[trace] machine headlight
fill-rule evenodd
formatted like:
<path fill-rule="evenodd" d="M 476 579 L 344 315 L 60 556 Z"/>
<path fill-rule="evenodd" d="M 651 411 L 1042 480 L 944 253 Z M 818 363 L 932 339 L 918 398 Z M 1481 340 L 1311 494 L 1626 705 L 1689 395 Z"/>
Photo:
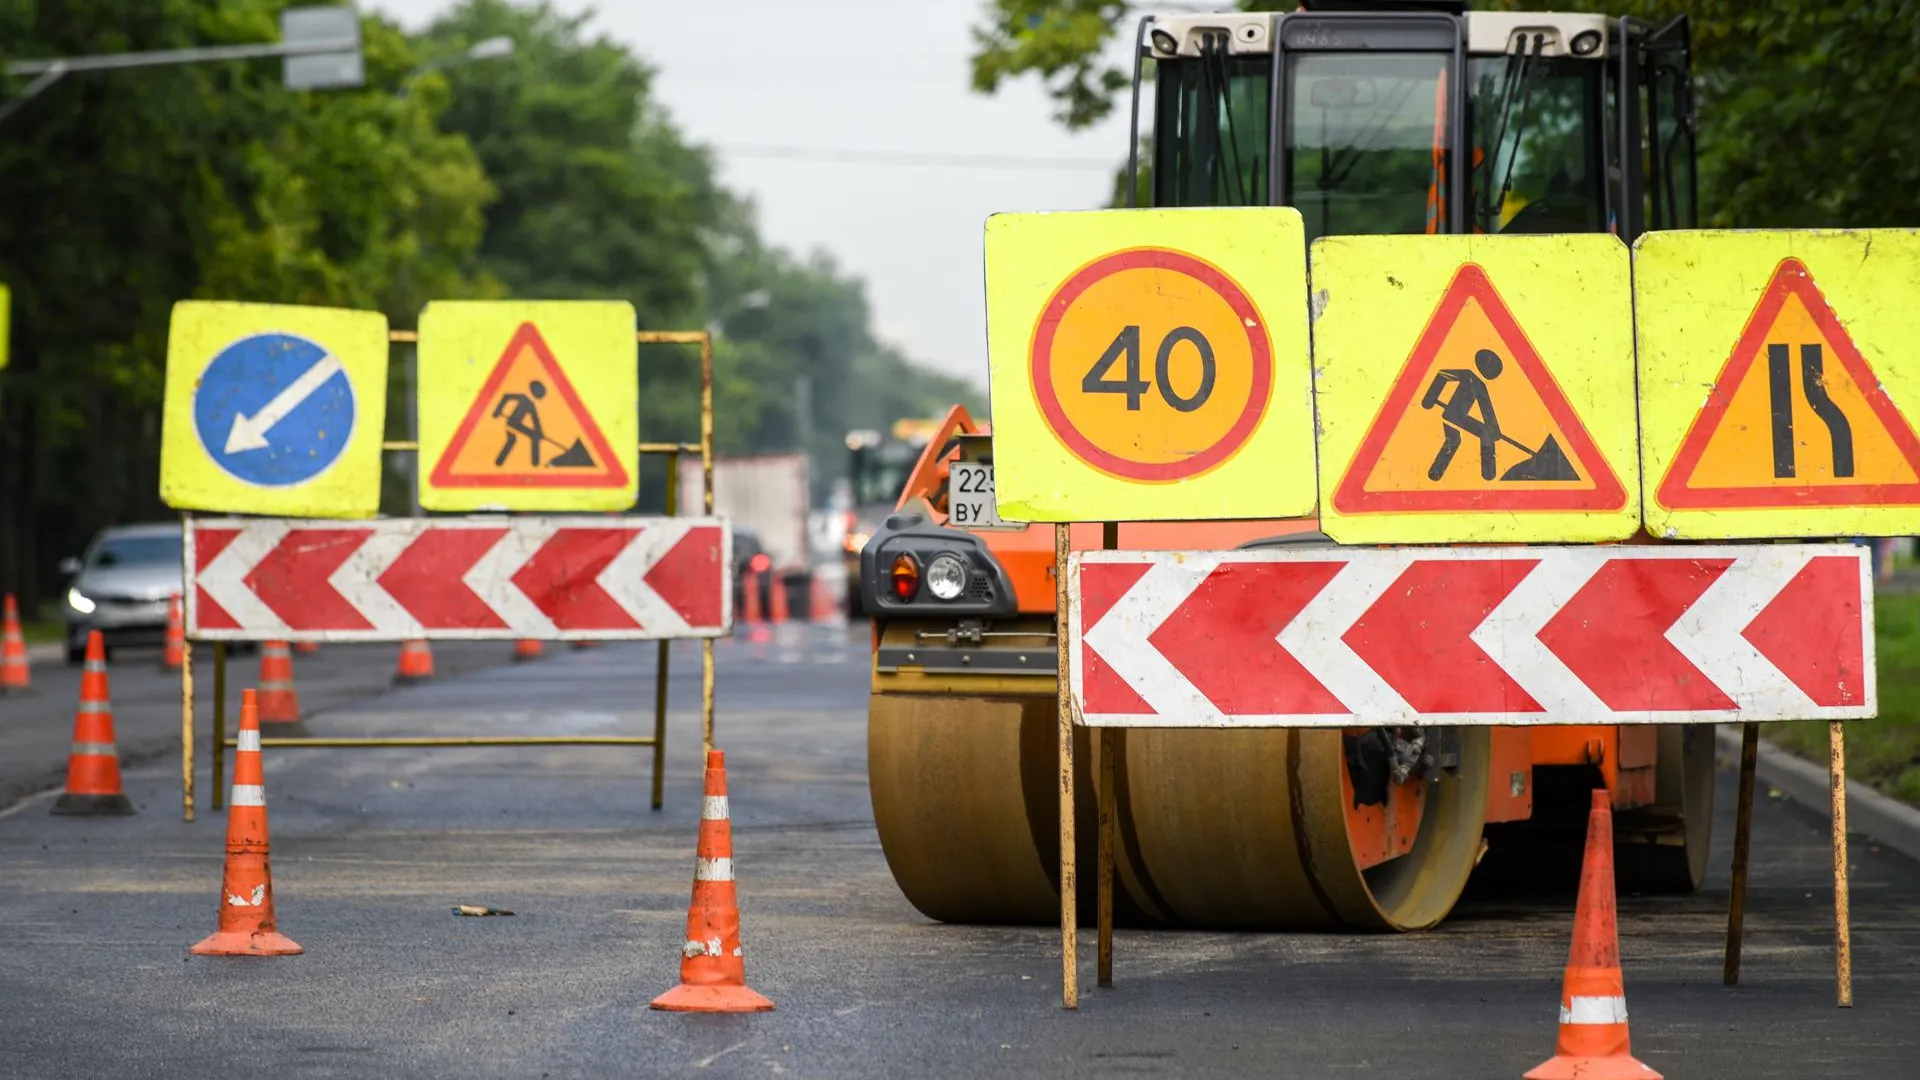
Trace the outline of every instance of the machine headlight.
<path fill-rule="evenodd" d="M 1577 56 L 1588 56 L 1597 51 L 1602 43 L 1602 34 L 1595 30 L 1585 30 L 1573 36 L 1570 45 L 1572 53 Z"/>
<path fill-rule="evenodd" d="M 95 602 L 83 594 L 76 588 L 70 588 L 67 597 L 67 603 L 74 610 L 82 614 L 89 614 L 94 612 L 96 608 Z"/>
<path fill-rule="evenodd" d="M 967 570 L 960 559 L 950 554 L 940 554 L 930 561 L 925 574 L 925 585 L 935 598 L 944 601 L 951 601 L 962 595 L 967 585 Z"/>

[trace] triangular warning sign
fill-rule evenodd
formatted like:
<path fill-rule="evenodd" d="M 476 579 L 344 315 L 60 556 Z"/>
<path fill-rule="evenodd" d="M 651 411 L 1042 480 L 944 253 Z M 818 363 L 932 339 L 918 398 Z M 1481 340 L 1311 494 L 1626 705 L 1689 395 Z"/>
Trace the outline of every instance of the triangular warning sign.
<path fill-rule="evenodd" d="M 1345 514 L 1377 512 L 1620 510 L 1626 503 L 1626 491 L 1483 270 L 1470 262 L 1457 271 L 1332 496 L 1334 508 Z"/>
<path fill-rule="evenodd" d="M 629 481 L 623 465 L 589 413 L 534 324 L 529 322 L 520 325 L 433 469 L 430 482 L 437 487 L 489 487 L 624 488 Z"/>
<path fill-rule="evenodd" d="M 1664 508 L 1740 508 L 1920 504 L 1920 442 L 1798 259 L 1781 261 L 1662 481 L 1657 498 Z"/>

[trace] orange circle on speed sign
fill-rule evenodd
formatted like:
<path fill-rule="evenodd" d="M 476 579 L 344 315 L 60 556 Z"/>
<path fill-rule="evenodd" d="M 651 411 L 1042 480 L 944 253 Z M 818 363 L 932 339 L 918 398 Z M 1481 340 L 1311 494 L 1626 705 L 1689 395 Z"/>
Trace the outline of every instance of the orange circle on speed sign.
<path fill-rule="evenodd" d="M 1263 319 L 1247 294 L 1221 270 L 1186 253 L 1160 248 L 1139 248 L 1109 254 L 1082 267 L 1053 293 L 1036 325 L 1029 357 L 1035 400 L 1051 432 L 1078 458 L 1112 477 L 1147 482 L 1171 482 L 1203 474 L 1229 459 L 1250 439 L 1267 407 L 1273 380 L 1272 350 Z"/>

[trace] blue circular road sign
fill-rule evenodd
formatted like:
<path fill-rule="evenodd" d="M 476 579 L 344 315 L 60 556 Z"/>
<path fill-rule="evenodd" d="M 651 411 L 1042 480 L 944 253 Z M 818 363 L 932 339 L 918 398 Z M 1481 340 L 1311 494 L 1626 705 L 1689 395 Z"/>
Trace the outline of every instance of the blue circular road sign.
<path fill-rule="evenodd" d="M 338 459 L 352 437 L 357 412 L 351 384 L 338 359 L 313 340 L 272 331 L 243 338 L 217 353 L 202 374 L 192 402 L 196 431 L 211 460 L 240 481 L 261 486 L 284 487 L 303 483 L 323 473 Z"/>

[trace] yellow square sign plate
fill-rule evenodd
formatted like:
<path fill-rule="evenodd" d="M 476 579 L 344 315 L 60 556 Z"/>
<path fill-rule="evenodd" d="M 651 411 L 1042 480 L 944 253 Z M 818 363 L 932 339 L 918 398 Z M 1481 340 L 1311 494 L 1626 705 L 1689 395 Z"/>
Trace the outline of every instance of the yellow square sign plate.
<path fill-rule="evenodd" d="M 1646 526 L 1655 536 L 1684 539 L 1914 534 L 1920 531 L 1920 445 L 1908 410 L 1920 409 L 1920 302 L 1920 230 L 1884 229 L 1852 231 L 1702 231 L 1647 234 L 1636 244 L 1635 261 L 1643 461 L 1647 487 Z"/>
<path fill-rule="evenodd" d="M 455 301 L 428 304 L 420 319 L 419 360 L 420 503 L 430 510 L 625 510 L 634 504 L 637 492 L 638 395 L 636 316 L 631 303 L 612 301 L 497 302 Z"/>
<path fill-rule="evenodd" d="M 1324 532 L 1343 543 L 1564 542 L 1622 540 L 1639 528 L 1630 264 L 1628 248 L 1609 235 L 1557 236 L 1333 236 L 1314 241 L 1311 263 L 1315 383 Z"/>
<path fill-rule="evenodd" d="M 184 300 L 173 308 L 169 333 L 161 446 L 160 497 L 175 509 L 306 517 L 369 517 L 378 512 L 389 342 L 386 318 L 378 313 L 329 308 Z"/>
<path fill-rule="evenodd" d="M 995 477 L 998 513 L 1014 521 L 1167 520 L 1298 517 L 1313 512 L 1315 489 L 1305 298 L 1304 231 L 1298 212 L 1290 208 L 1211 208 L 1003 214 L 988 219 L 985 242 Z"/>

